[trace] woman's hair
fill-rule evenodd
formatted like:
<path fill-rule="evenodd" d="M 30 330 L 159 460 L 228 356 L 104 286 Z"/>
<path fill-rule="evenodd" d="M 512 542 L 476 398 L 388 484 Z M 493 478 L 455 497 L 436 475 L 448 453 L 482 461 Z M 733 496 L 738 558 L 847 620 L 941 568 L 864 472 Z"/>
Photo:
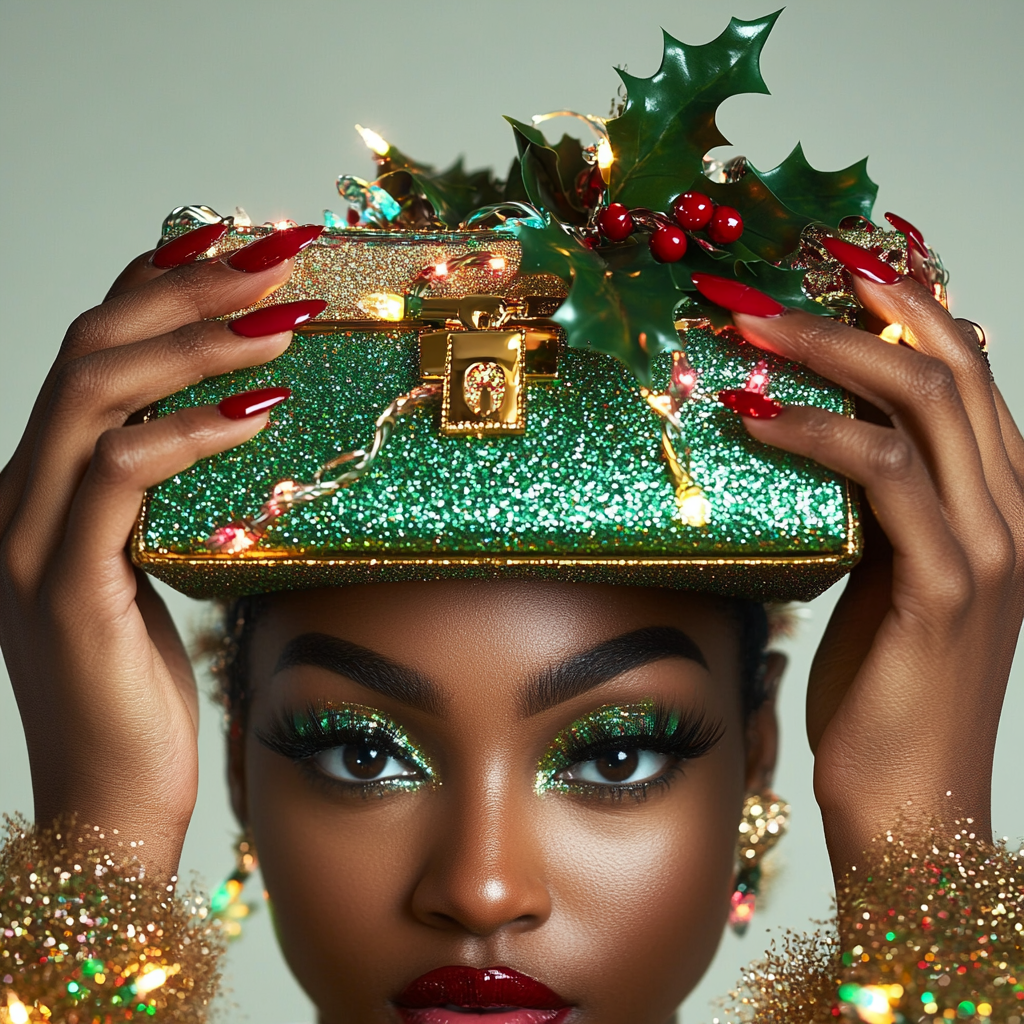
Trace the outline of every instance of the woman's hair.
<path fill-rule="evenodd" d="M 219 602 L 218 624 L 201 637 L 197 646 L 197 653 L 212 656 L 211 671 L 217 683 L 216 696 L 231 723 L 244 726 L 247 717 L 253 632 L 268 601 L 268 595 L 260 594 Z M 737 628 L 742 709 L 745 719 L 757 711 L 768 697 L 766 682 L 766 654 L 770 640 L 788 630 L 788 614 L 784 607 L 770 606 L 748 600 L 730 599 L 728 603 Z"/>

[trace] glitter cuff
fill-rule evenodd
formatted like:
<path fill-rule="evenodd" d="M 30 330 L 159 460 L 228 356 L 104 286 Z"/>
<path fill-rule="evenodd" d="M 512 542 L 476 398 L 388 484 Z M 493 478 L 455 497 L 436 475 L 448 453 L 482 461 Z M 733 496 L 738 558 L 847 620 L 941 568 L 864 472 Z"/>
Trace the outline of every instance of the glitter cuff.
<path fill-rule="evenodd" d="M 207 901 L 176 896 L 173 884 L 147 881 L 127 842 L 96 830 L 77 829 L 74 839 L 65 827 L 43 830 L 32 828 L 23 819 L 4 818 L 6 833 L 0 853 L 0 1020 L 23 1023 L 59 1021 L 75 1024 L 149 1017 L 178 1024 L 202 1024 L 217 988 L 223 937 Z"/>
<path fill-rule="evenodd" d="M 917 843 L 883 836 L 838 889 L 836 920 L 828 927 L 808 935 L 789 934 L 743 975 L 740 991 L 733 994 L 733 1013 L 724 1020 L 769 1024 L 844 1022 L 863 1024 L 939 1024 L 948 1020 L 1024 1024 L 1024 858 L 1001 845 L 984 844 L 967 827 L 949 840 L 936 833 Z"/>

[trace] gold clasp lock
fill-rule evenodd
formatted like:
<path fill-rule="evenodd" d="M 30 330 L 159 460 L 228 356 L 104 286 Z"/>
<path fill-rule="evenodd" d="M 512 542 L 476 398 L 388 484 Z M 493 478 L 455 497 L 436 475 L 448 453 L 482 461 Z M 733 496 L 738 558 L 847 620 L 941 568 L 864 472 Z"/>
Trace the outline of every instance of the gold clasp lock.
<path fill-rule="evenodd" d="M 421 317 L 446 321 L 447 330 L 426 332 L 420 335 L 421 374 L 424 380 L 443 380 L 441 428 L 443 434 L 487 436 L 524 433 L 526 426 L 526 379 L 553 379 L 557 374 L 558 335 L 556 329 L 508 323 L 517 310 L 515 306 L 499 296 L 475 295 L 461 298 L 431 297 L 424 299 Z"/>

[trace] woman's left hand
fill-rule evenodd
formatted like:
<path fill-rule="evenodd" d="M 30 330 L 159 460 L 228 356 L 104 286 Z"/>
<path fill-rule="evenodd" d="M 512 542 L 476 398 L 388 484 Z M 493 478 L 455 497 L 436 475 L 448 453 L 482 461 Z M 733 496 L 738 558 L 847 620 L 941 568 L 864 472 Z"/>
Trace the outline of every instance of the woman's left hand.
<path fill-rule="evenodd" d="M 972 818 L 978 836 L 991 839 L 990 796 L 993 755 L 1002 702 L 1024 611 L 1024 440 L 994 382 L 971 323 L 956 320 L 917 282 L 906 277 L 888 285 L 855 278 L 856 291 L 865 308 L 885 323 L 900 323 L 913 346 L 891 344 L 870 333 L 794 310 L 773 318 L 735 314 L 736 324 L 750 343 L 801 363 L 864 399 L 886 415 L 854 420 L 813 407 L 787 407 L 774 419 L 745 419 L 748 430 L 756 439 L 813 459 L 861 484 L 868 499 L 866 557 L 851 575 L 814 660 L 808 692 L 807 727 L 815 758 L 814 783 L 834 867 L 840 870 L 855 862 L 873 838 L 902 822 L 905 828 Z"/>

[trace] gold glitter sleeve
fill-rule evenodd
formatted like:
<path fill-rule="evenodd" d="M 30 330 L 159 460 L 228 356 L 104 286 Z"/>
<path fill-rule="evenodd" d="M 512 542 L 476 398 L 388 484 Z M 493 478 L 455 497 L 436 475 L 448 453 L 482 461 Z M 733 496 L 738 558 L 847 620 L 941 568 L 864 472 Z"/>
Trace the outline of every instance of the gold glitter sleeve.
<path fill-rule="evenodd" d="M 77 1024 L 135 1019 L 197 1024 L 204 1021 L 218 983 L 218 961 L 224 945 L 220 927 L 204 900 L 181 898 L 172 885 L 147 880 L 128 842 L 92 829 L 71 838 L 66 829 L 37 830 L 22 820 L 4 819 L 6 833 L 0 853 L 0 1020 L 4 1024 L 55 1021 Z"/>
<path fill-rule="evenodd" d="M 878 840 L 863 862 L 838 886 L 836 920 L 812 935 L 788 934 L 744 974 L 725 1020 L 762 1024 L 835 1024 L 944 1024 L 950 1020 L 994 1024 L 1024 1024 L 1024 855 L 981 841 L 967 828 L 944 840 L 934 835 L 914 843 L 890 834 Z"/>

